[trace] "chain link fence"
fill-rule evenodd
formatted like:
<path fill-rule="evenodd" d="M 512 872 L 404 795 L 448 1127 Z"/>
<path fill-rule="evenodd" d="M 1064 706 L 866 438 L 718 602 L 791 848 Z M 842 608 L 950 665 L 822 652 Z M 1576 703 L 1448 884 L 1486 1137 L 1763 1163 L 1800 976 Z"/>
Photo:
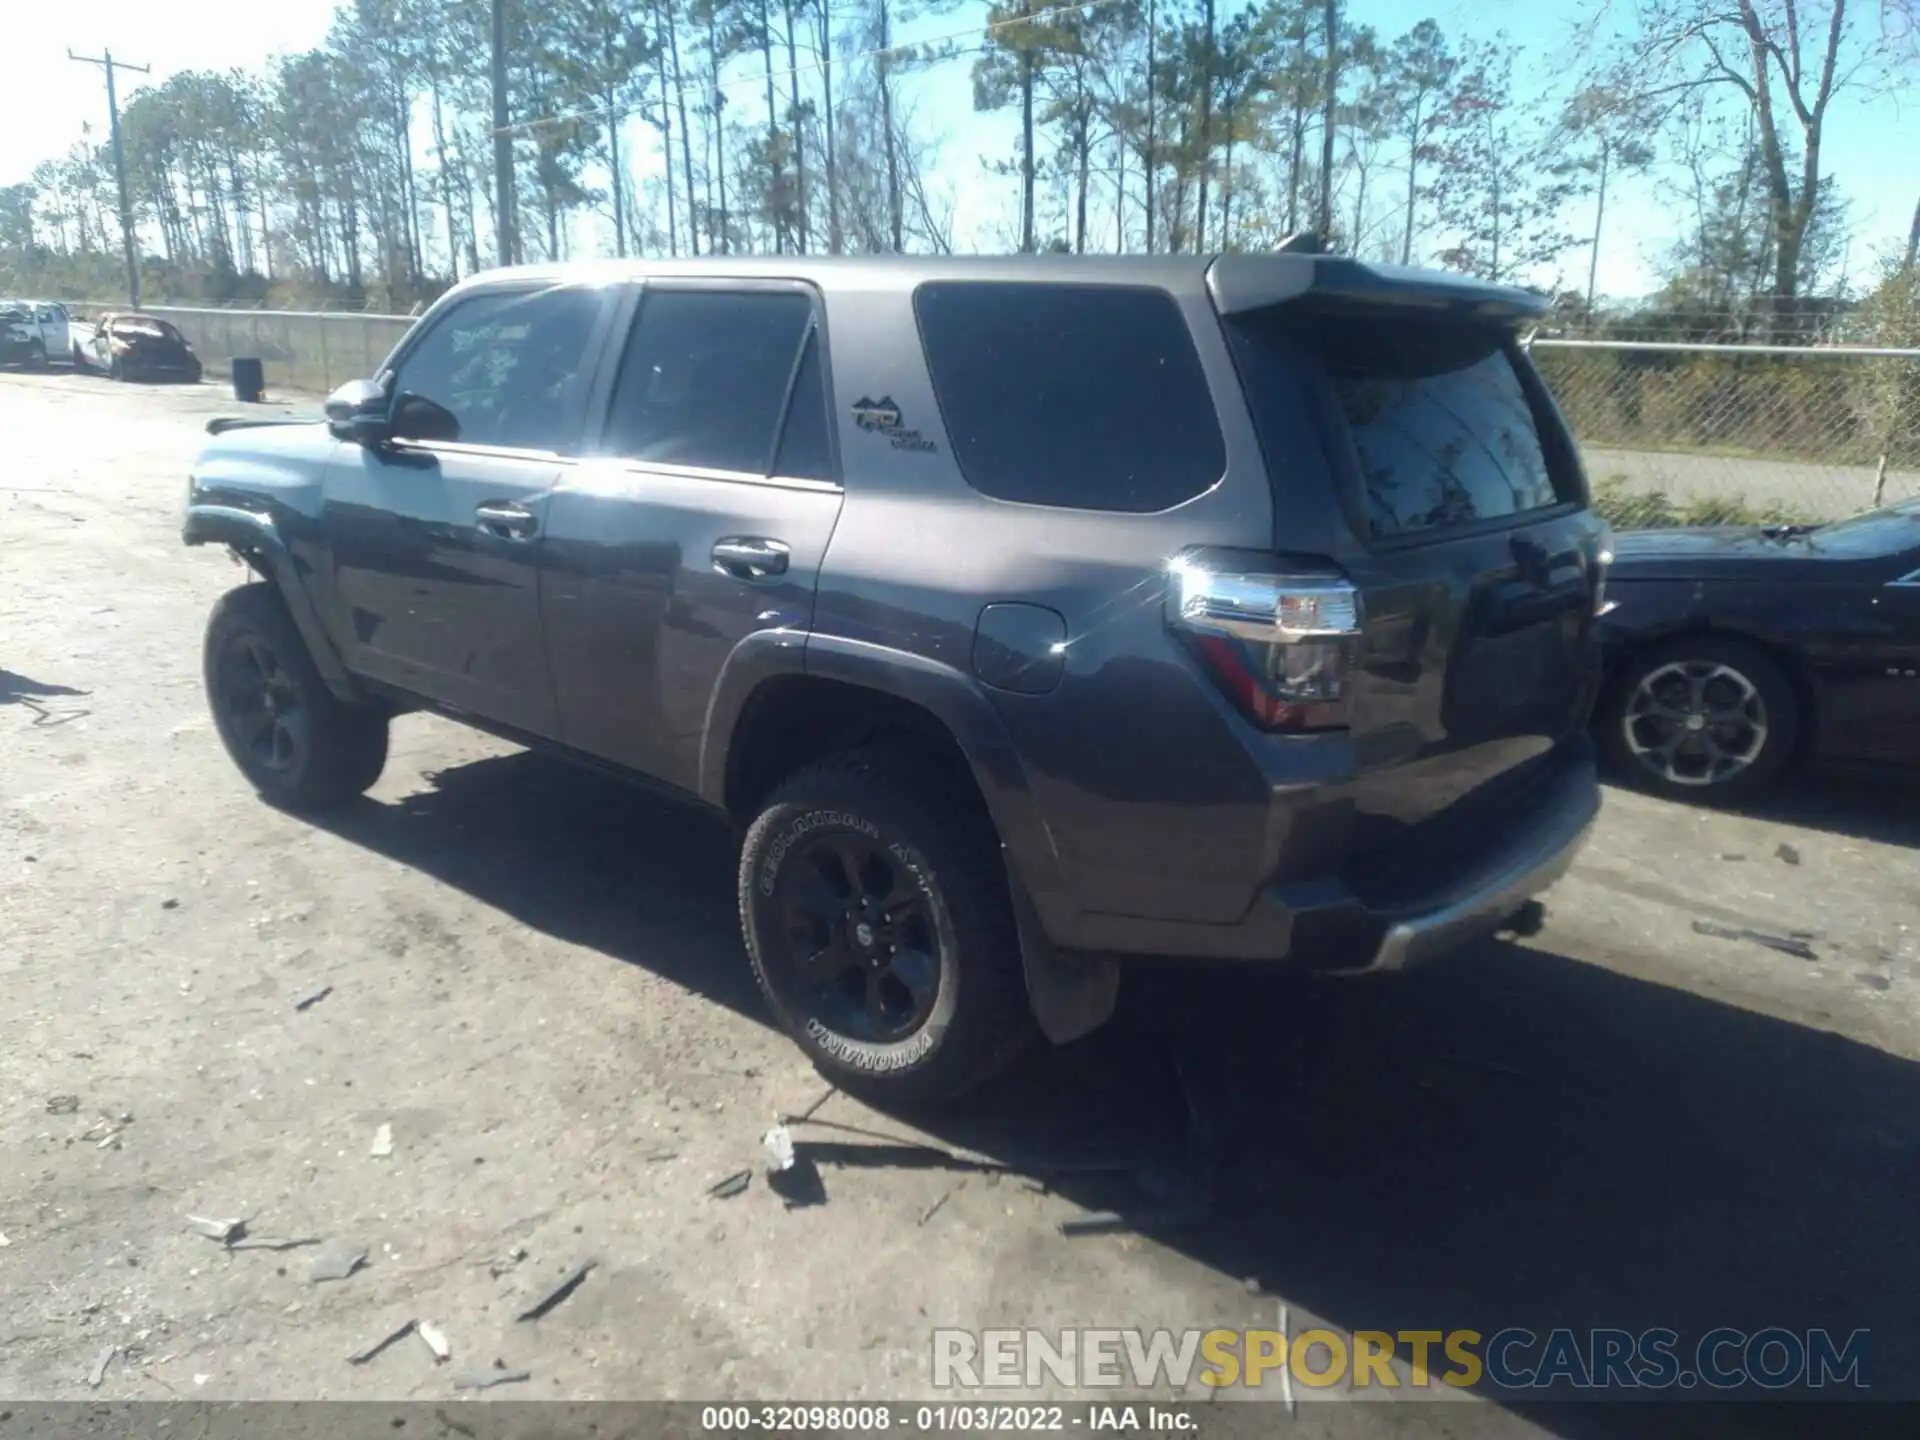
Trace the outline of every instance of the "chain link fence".
<path fill-rule="evenodd" d="M 1671 510 L 1704 518 L 1831 519 L 1920 493 L 1920 351 L 1840 345 L 1809 347 L 1536 339 L 1530 350 L 1582 444 L 1592 481 L 1632 496 L 1664 496 Z"/>

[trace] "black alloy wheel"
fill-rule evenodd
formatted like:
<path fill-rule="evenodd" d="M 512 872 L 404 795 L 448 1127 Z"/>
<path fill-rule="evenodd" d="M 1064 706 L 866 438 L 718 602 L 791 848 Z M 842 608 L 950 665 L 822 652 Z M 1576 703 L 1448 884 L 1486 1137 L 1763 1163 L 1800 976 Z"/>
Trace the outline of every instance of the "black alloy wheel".
<path fill-rule="evenodd" d="M 219 656 L 216 674 L 217 695 L 228 731 L 253 764 L 266 771 L 285 774 L 301 762 L 311 738 L 310 720 L 294 676 L 265 639 L 255 634 L 243 633 L 231 635 Z"/>
<path fill-rule="evenodd" d="M 938 938 L 930 904 L 906 867 L 873 840 L 853 832 L 815 833 L 792 856 L 781 886 L 779 903 L 793 971 L 803 985 L 810 1017 L 836 1033 L 866 1043 L 890 1044 L 914 1033 L 932 1013 L 938 994 L 941 968 Z"/>

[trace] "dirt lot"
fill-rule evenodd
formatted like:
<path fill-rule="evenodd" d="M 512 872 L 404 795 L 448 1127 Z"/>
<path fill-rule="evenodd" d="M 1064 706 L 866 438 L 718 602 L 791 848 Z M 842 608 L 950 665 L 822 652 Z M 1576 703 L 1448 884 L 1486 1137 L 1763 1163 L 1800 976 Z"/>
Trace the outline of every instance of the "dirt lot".
<path fill-rule="evenodd" d="M 203 615 L 239 574 L 222 554 L 177 544 L 184 472 L 218 392 L 145 390 L 66 375 L 0 377 L 0 885 L 0 1396 L 54 1398 L 443 1397 L 450 1380 L 415 1338 L 358 1367 L 345 1357 L 413 1317 L 444 1328 L 461 1363 L 526 1366 L 516 1397 L 927 1397 L 932 1325 L 1226 1326 L 1271 1323 L 1276 1301 L 1337 1328 L 1872 1326 L 1875 1378 L 1913 1375 L 1920 1269 L 1910 1212 L 1920 1149 L 1920 909 L 1913 796 L 1822 782 L 1758 818 L 1703 813 L 1612 793 L 1598 837 L 1529 943 L 1494 943 L 1401 981 L 1311 985 L 1217 970 L 1139 974 L 1108 1031 L 1036 1061 L 958 1114 L 913 1126 L 834 1097 L 818 1117 L 1064 1174 L 1047 1190 L 886 1150 L 825 1152 L 826 1205 L 790 1209 L 761 1182 L 724 1201 L 707 1187 L 757 1162 L 772 1115 L 812 1107 L 824 1086 L 762 1016 L 736 933 L 728 836 L 706 821 L 430 718 L 401 721 L 392 764 L 369 800 L 320 826 L 272 812 L 247 792 L 208 725 L 197 668 Z M 1063 1238 L 1059 1221 L 1137 1199 L 1138 1183 L 1073 1168 L 1083 1160 L 1152 1165 L 1178 1191 L 1198 1188 L 1204 1139 L 1215 1190 L 1205 1219 L 1152 1234 Z M 187 1230 L 186 1216 L 250 1216 L 255 1237 L 355 1241 L 369 1262 L 349 1280 L 309 1284 L 312 1250 L 228 1250 Z M 1695 933 L 1693 921 L 1813 933 L 1816 961 Z M 1376 1435 L 1406 1423 L 1408 1406 L 1312 1406 L 1315 1427 Z M 585 1259 L 598 1266 L 551 1315 L 523 1324 L 514 1315 Z M 1619 1407 L 1556 1430 L 1632 1434 L 1634 1407 Z M 1476 1405 L 1474 1431 L 1531 1429 L 1516 1413 Z M 857 1145 L 869 1137 L 809 1127 L 800 1138 Z M 87 1376 L 106 1347 L 121 1347 L 98 1390 Z"/>

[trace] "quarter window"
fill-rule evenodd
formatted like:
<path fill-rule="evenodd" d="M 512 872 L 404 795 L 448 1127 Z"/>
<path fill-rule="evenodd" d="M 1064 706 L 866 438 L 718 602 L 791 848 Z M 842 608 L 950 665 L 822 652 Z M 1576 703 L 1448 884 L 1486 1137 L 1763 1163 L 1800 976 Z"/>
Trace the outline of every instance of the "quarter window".
<path fill-rule="evenodd" d="M 1185 319 L 1169 294 L 1150 288 L 983 282 L 933 282 L 918 287 L 914 303 L 943 420 L 963 477 L 978 491 L 997 498 L 1046 506 L 1136 513 L 1163 510 L 1199 495 L 1221 480 L 1225 465 L 1224 445 L 1207 382 Z"/>

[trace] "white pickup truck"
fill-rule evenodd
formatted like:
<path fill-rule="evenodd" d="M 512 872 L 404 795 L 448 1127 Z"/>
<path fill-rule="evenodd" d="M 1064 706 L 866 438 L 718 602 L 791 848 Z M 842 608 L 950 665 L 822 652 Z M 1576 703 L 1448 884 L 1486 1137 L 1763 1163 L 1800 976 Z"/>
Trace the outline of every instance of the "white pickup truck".
<path fill-rule="evenodd" d="M 58 301 L 0 298 L 0 363 L 22 364 L 30 368 L 43 368 L 51 359 L 63 362 L 74 362 L 77 337 L 74 333 L 72 317 L 66 306 Z"/>

